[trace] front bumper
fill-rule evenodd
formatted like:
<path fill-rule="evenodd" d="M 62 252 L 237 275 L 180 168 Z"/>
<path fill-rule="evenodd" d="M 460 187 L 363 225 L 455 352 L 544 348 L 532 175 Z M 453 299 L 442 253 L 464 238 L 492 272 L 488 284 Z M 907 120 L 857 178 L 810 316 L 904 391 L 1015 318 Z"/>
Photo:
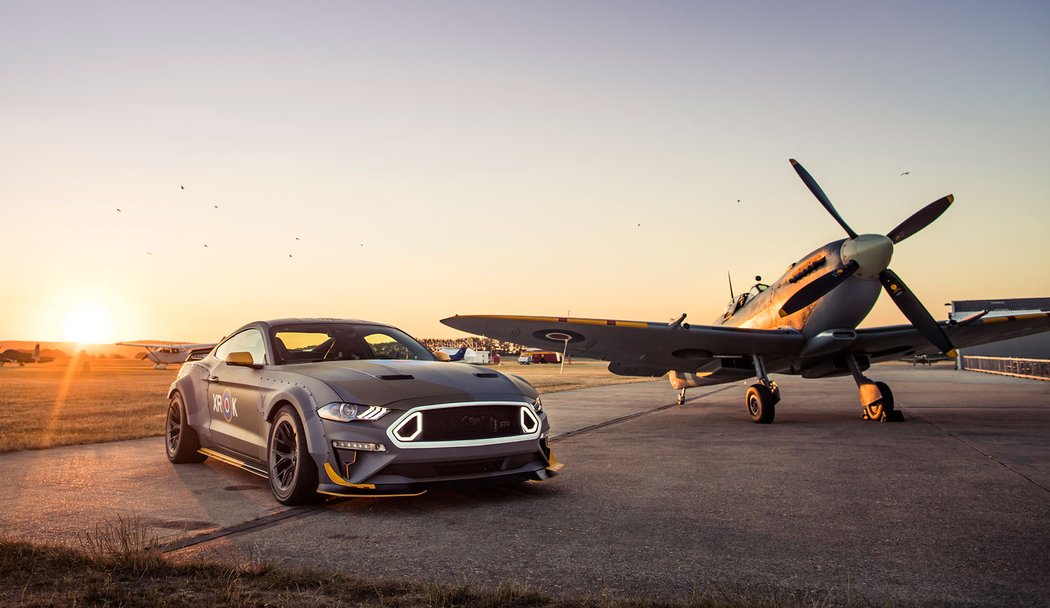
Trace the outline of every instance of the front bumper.
<path fill-rule="evenodd" d="M 405 417 L 392 415 L 378 423 L 343 423 L 323 421 L 324 438 L 313 455 L 318 464 L 319 493 L 337 496 L 409 496 L 423 494 L 429 487 L 452 484 L 494 484 L 524 481 L 544 481 L 556 475 L 562 467 L 547 444 L 549 425 L 545 416 L 538 417 L 539 427 L 534 432 L 512 437 L 409 444 L 395 439 L 389 430 Z M 333 444 L 340 441 L 370 443 L 384 446 L 382 451 L 339 449 Z"/>

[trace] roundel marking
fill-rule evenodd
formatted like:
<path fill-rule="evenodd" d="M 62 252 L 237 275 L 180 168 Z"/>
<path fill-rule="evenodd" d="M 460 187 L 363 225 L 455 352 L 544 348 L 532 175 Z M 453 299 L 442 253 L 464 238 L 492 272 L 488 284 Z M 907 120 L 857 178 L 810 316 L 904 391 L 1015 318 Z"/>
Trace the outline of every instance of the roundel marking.
<path fill-rule="evenodd" d="M 578 333 L 567 330 L 544 329 L 533 332 L 535 338 L 549 342 L 563 344 L 566 342 L 571 343 L 583 342 L 586 338 Z"/>
<path fill-rule="evenodd" d="M 227 422 L 232 422 L 233 412 L 230 392 L 228 390 L 223 393 L 222 400 L 222 413 L 224 417 Z"/>

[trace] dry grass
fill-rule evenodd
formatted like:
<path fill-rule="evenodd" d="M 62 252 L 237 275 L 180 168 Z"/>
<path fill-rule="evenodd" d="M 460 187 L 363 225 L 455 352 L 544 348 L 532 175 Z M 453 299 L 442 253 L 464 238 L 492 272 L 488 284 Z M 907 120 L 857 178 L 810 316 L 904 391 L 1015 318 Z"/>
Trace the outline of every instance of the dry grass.
<path fill-rule="evenodd" d="M 177 369 L 154 370 L 151 363 L 134 360 L 89 360 L 89 367 L 85 368 L 80 360 L 71 359 L 68 364 L 58 362 L 20 367 L 7 364 L 0 371 L 0 452 L 156 436 L 163 433 L 167 389 L 177 374 Z"/>
<path fill-rule="evenodd" d="M 135 360 L 90 359 L 87 369 L 80 360 L 72 359 L 67 363 L 58 362 L 21 367 L 9 365 L 0 368 L 0 453 L 20 450 L 138 438 L 162 435 L 167 402 L 167 390 L 176 377 L 178 365 L 166 370 L 154 370 L 151 363 Z M 566 365 L 563 374 L 559 374 L 559 366 L 550 364 L 519 365 L 513 361 L 493 369 L 522 376 L 544 393 L 626 382 L 636 382 L 648 379 L 616 376 L 607 371 L 605 363 L 586 361 Z"/>
<path fill-rule="evenodd" d="M 557 597 L 517 584 L 503 584 L 493 589 L 467 583 L 451 585 L 364 579 L 348 575 L 301 569 L 283 569 L 254 560 L 242 565 L 200 561 L 179 563 L 165 556 L 156 538 L 145 535 L 145 527 L 133 520 L 120 520 L 82 538 L 81 549 L 0 540 L 0 605 L 44 606 L 73 605 L 182 607 L 213 606 L 295 606 L 302 608 L 337 606 L 387 607 L 574 608 L 722 608 L 755 606 L 770 608 L 894 605 L 885 601 L 874 604 L 862 598 L 833 598 L 830 593 L 797 593 L 740 588 L 727 588 L 713 585 L 684 602 L 657 602 L 646 598 L 628 599 L 611 598 L 600 595 L 585 597 Z"/>

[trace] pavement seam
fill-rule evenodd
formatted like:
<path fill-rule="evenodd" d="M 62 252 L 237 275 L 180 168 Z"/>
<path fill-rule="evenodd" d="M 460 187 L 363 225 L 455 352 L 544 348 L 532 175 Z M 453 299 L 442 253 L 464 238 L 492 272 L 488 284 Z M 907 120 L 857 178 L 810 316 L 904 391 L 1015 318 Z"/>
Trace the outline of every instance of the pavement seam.
<path fill-rule="evenodd" d="M 322 508 L 318 506 L 305 506 L 303 507 L 294 507 L 272 514 L 230 526 L 225 527 L 209 532 L 189 537 L 179 538 L 160 545 L 161 553 L 168 554 L 235 534 L 263 529 L 278 525 L 290 519 L 309 516 L 322 512 Z"/>
<path fill-rule="evenodd" d="M 1022 472 L 1015 469 L 1005 462 L 963 438 L 943 428 L 932 421 L 922 416 L 912 414 L 912 417 L 919 419 L 933 427 L 944 434 L 998 464 L 1009 471 L 1019 476 L 1048 493 L 1050 493 L 1050 489 Z M 915 409 L 910 407 L 907 409 Z"/>
<path fill-rule="evenodd" d="M 605 421 L 558 434 L 550 439 L 549 443 L 554 443 L 566 439 L 625 422 L 653 413 L 676 407 L 684 407 L 685 404 L 670 403 L 647 410 L 636 412 Z M 694 399 L 711 395 L 727 390 L 736 386 L 731 384 L 718 389 L 713 390 L 693 398 Z"/>

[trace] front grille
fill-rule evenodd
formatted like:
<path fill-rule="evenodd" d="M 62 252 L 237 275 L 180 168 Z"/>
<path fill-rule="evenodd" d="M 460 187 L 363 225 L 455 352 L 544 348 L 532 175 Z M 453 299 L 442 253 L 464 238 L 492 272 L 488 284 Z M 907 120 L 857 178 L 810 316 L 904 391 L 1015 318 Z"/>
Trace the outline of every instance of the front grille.
<path fill-rule="evenodd" d="M 419 480 L 444 477 L 451 477 L 510 471 L 526 466 L 537 459 L 537 454 L 531 453 L 502 458 L 430 463 L 394 463 L 381 470 L 380 474 L 401 476 Z"/>
<path fill-rule="evenodd" d="M 508 437 L 523 434 L 520 407 L 491 405 L 432 409 L 422 411 L 423 431 L 416 441 L 454 441 Z"/>

